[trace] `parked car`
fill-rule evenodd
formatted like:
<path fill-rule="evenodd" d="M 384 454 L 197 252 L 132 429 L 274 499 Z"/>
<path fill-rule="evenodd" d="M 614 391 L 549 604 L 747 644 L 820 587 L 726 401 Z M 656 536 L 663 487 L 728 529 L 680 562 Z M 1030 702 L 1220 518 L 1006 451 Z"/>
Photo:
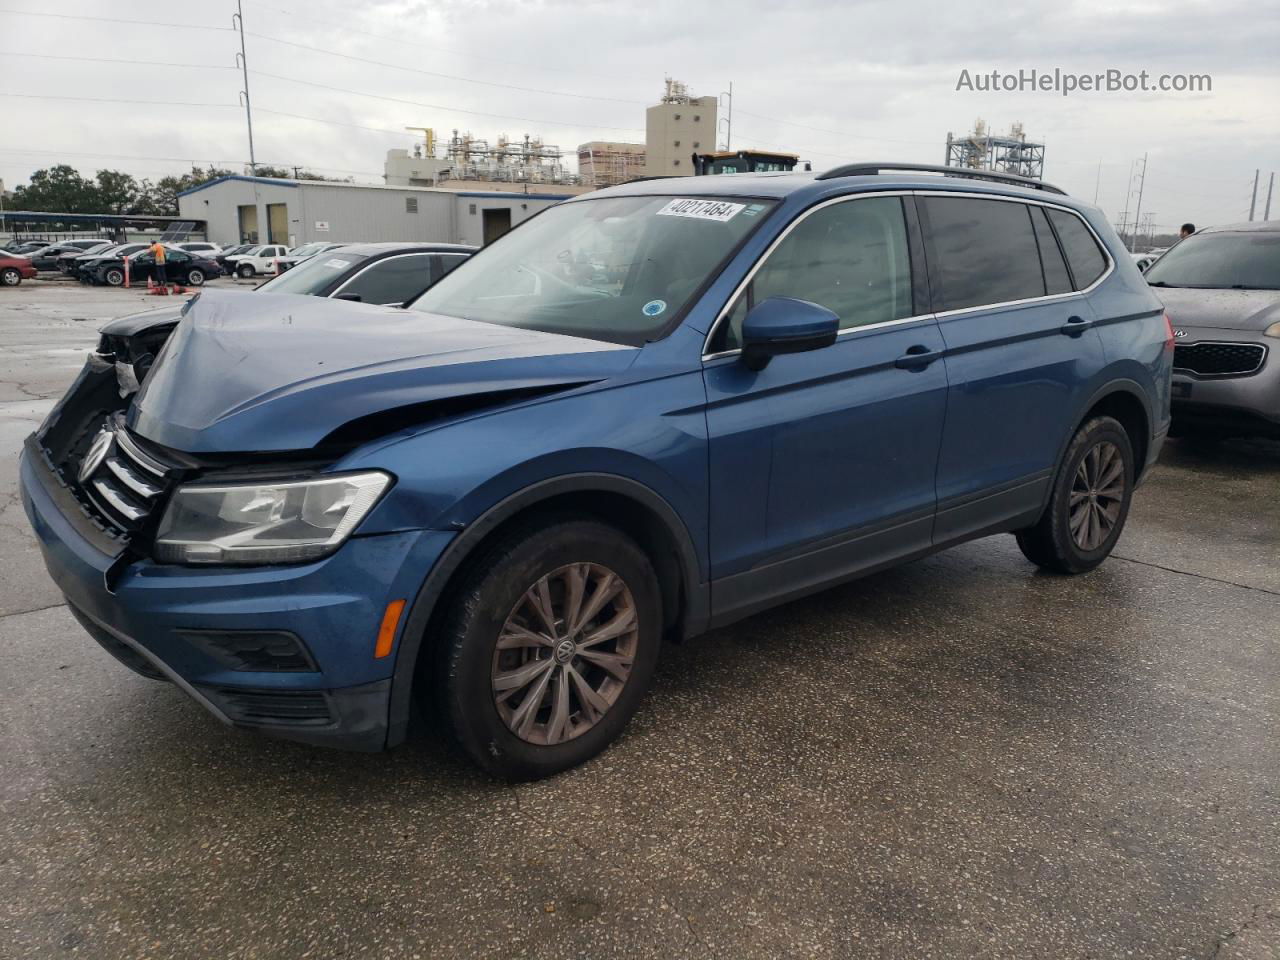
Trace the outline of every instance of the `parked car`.
<path fill-rule="evenodd" d="M 23 279 L 34 279 L 37 275 L 37 270 L 26 257 L 12 254 L 0 253 L 0 286 L 14 287 L 19 285 Z"/>
<path fill-rule="evenodd" d="M 6 252 L 17 255 L 28 255 L 45 247 L 50 245 L 50 241 L 44 240 L 19 240 L 15 239 L 9 241 L 4 248 Z"/>
<path fill-rule="evenodd" d="M 224 275 L 222 269 L 215 261 L 197 257 L 184 251 L 166 247 L 166 278 L 168 282 L 189 286 L 201 286 L 208 280 Z M 117 256 L 103 259 L 86 272 L 92 282 L 115 286 L 123 285 L 125 278 L 125 258 Z M 128 256 L 130 283 L 144 283 L 155 276 L 155 258 L 148 248 Z"/>
<path fill-rule="evenodd" d="M 64 254 L 78 255 L 83 253 L 102 250 L 111 246 L 110 241 L 96 240 L 74 240 L 51 244 L 34 251 L 29 255 L 33 266 L 42 271 L 51 271 L 57 269 L 58 258 Z"/>
<path fill-rule="evenodd" d="M 1140 271 L 1145 272 L 1150 266 L 1158 258 L 1159 254 L 1147 252 L 1149 253 L 1131 253 L 1130 256 L 1134 263 Z"/>
<path fill-rule="evenodd" d="M 376 750 L 403 740 L 414 705 L 428 707 L 478 765 L 505 779 L 541 777 L 591 758 L 622 731 L 653 677 L 662 637 L 687 637 L 842 581 L 988 534 L 1011 532 L 1032 562 L 1058 573 L 1083 573 L 1104 561 L 1122 532 L 1135 487 L 1157 455 L 1167 428 L 1173 338 L 1161 306 L 1100 211 L 1045 184 L 997 174 L 850 165 L 815 175 L 660 178 L 592 192 L 551 207 L 491 244 L 402 310 L 312 297 L 201 291 L 167 339 L 108 344 L 24 447 L 21 495 L 52 574 L 77 618 L 106 649 L 143 674 L 171 681 L 226 723 L 313 743 Z M 134 355 L 148 363 L 136 390 Z"/>
<path fill-rule="evenodd" d="M 289 250 L 286 256 L 278 258 L 277 263 L 280 271 L 288 270 L 302 261 L 321 253 L 344 246 L 344 244 L 337 242 L 318 241 L 300 245 Z"/>
<path fill-rule="evenodd" d="M 254 245 L 240 254 L 228 255 L 225 259 L 225 267 L 227 271 L 245 280 L 260 275 L 274 275 L 276 271 L 276 260 L 286 256 L 288 251 L 286 246 L 278 244 Z"/>
<path fill-rule="evenodd" d="M 63 274 L 74 275 L 77 261 L 81 256 L 104 255 L 113 249 L 118 245 L 105 241 L 100 244 L 89 247 L 83 250 L 73 249 L 58 255 L 54 261 L 54 269 Z"/>
<path fill-rule="evenodd" d="M 73 258 L 67 272 L 84 282 L 92 282 L 94 269 L 105 260 L 127 257 L 133 254 L 144 251 L 150 247 L 148 243 L 139 242 L 122 244 L 99 251 L 80 255 Z"/>
<path fill-rule="evenodd" d="M 1166 252 L 1148 271 L 1145 277 L 1164 303 L 1175 329 L 1176 342 L 1172 390 L 1175 433 L 1224 437 L 1235 435 L 1280 436 L 1280 271 L 1280 221 L 1261 221 L 1206 228 L 1186 238 Z"/>
<path fill-rule="evenodd" d="M 182 241 L 165 245 L 172 249 L 182 250 L 200 258 L 215 260 L 224 253 L 219 245 L 205 241 Z"/>

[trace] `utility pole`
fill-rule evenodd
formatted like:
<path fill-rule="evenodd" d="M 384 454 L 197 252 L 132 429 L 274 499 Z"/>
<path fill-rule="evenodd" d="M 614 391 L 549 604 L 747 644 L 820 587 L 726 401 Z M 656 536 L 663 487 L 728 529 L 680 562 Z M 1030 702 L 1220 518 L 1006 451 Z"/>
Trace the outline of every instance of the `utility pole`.
<path fill-rule="evenodd" d="M 249 165 L 251 174 L 256 173 L 256 159 L 254 147 L 249 87 L 242 8 L 242 0 L 237 0 L 237 11 L 233 16 L 233 26 L 239 32 L 241 50 L 237 55 L 238 62 L 241 67 L 244 87 L 241 93 L 241 98 L 246 110 L 246 114 L 250 160 Z"/>
<path fill-rule="evenodd" d="M 1121 213 L 1121 219 L 1118 231 L 1123 239 L 1128 219 L 1129 203 L 1132 197 L 1133 188 L 1132 188 L 1136 159 L 1131 162 L 1130 175 L 1126 184 L 1125 205 L 1124 209 Z"/>
<path fill-rule="evenodd" d="M 724 149 L 727 151 L 731 150 L 732 115 L 733 103 L 733 82 L 731 81 L 727 92 L 721 92 L 719 99 L 719 105 L 725 108 L 727 103 L 727 118 L 723 121 L 725 125 L 725 141 Z"/>
<path fill-rule="evenodd" d="M 1259 184 L 1260 170 L 1256 168 L 1249 217 L 1249 221 L 1253 221 L 1255 217 L 1256 204 L 1258 188 Z"/>
<path fill-rule="evenodd" d="M 1134 220 L 1135 224 L 1135 229 L 1131 239 L 1130 252 L 1136 252 L 1136 243 L 1137 231 L 1136 227 L 1140 218 L 1143 195 L 1145 188 L 1145 178 L 1147 170 L 1148 154 L 1144 153 L 1142 172 L 1137 203 Z"/>
<path fill-rule="evenodd" d="M 1264 221 L 1269 221 L 1269 217 L 1272 197 L 1275 179 L 1275 172 L 1273 171 L 1270 175 L 1264 212 Z"/>

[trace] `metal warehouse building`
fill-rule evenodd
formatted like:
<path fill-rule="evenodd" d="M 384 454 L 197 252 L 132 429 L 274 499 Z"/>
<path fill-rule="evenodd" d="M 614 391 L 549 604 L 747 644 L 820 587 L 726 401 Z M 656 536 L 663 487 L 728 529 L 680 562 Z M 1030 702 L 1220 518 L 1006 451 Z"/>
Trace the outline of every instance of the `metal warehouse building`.
<path fill-rule="evenodd" d="M 266 178 L 236 175 L 217 179 L 179 194 L 178 203 L 181 218 L 207 222 L 207 238 L 224 245 L 245 242 L 297 244 L 321 240 L 344 242 L 400 240 L 450 242 L 480 245 L 493 239 L 543 209 L 573 195 L 567 192 L 538 192 L 538 185 L 527 185 L 530 192 L 500 191 L 473 191 Z"/>

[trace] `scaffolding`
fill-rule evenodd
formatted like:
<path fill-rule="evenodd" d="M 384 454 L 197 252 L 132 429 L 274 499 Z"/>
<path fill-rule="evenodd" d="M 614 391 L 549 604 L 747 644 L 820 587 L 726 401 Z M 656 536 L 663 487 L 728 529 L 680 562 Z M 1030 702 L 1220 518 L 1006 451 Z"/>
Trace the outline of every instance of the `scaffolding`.
<path fill-rule="evenodd" d="M 646 154 L 645 144 L 635 143 L 595 141 L 578 146 L 578 170 L 583 183 L 596 187 L 603 187 L 617 185 L 644 175 Z"/>
<path fill-rule="evenodd" d="M 1027 141 L 1021 122 L 1013 124 L 1008 135 L 992 134 L 980 117 L 975 124 L 973 132 L 962 137 L 955 137 L 948 131 L 946 143 L 946 166 L 995 171 L 1036 179 L 1043 179 L 1045 144 Z"/>
<path fill-rule="evenodd" d="M 505 134 L 500 135 L 494 144 L 485 139 L 474 137 L 469 131 L 461 134 L 455 129 L 445 146 L 445 158 L 448 162 L 448 175 L 450 179 L 514 182 L 568 184 L 578 183 L 579 177 L 566 169 L 561 148 L 543 143 L 542 138 L 525 134 L 522 139 L 512 140 Z"/>

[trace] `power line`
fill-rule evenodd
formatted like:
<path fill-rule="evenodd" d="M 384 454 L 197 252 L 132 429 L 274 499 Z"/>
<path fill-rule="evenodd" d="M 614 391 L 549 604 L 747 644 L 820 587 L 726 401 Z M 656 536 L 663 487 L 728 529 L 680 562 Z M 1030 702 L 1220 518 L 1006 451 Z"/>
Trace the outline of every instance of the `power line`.
<path fill-rule="evenodd" d="M 248 36 L 312 52 L 319 53 L 361 63 L 399 70 L 439 79 L 444 79 L 498 88 L 539 94 L 645 106 L 645 101 L 634 100 L 528 87 L 494 81 L 490 81 L 430 71 L 343 53 L 329 49 L 295 42 L 251 31 L 245 31 Z"/>
<path fill-rule="evenodd" d="M 116 59 L 93 57 L 62 55 L 54 55 L 0 51 L 0 56 L 7 57 L 22 57 L 42 59 L 129 65 L 142 65 L 146 66 L 229 70 L 238 69 L 234 66 L 217 64 L 201 64 L 179 63 L 132 59 Z"/>
<path fill-rule="evenodd" d="M 936 141 L 910 140 L 867 136 L 847 131 L 840 131 L 812 126 L 778 118 L 770 117 L 744 110 L 738 110 L 739 115 L 750 116 L 754 118 L 797 127 L 834 136 L 849 138 L 856 140 L 867 140 L 880 142 L 919 145 L 936 145 Z"/>
<path fill-rule="evenodd" d="M 342 121 L 306 116 L 259 107 L 259 112 L 289 118 L 319 123 L 342 126 L 374 132 L 390 134 L 417 139 L 416 135 L 407 132 L 403 129 L 395 130 L 387 128 L 374 127 Z"/>
<path fill-rule="evenodd" d="M 64 157 L 76 157 L 93 159 L 132 160 L 179 163 L 199 166 L 200 160 L 192 157 L 166 157 L 143 155 L 125 155 L 106 153 L 78 152 L 61 150 L 0 148 L 0 153 L 31 154 Z M 257 165 L 275 167 L 284 169 L 297 167 L 310 171 L 323 171 L 380 177 L 384 175 L 372 171 L 330 167 L 311 164 L 279 161 L 262 161 Z M 243 159 L 227 158 L 207 158 L 202 161 L 210 166 L 233 165 L 246 165 L 247 161 Z"/>
<path fill-rule="evenodd" d="M 195 29 L 218 31 L 230 31 L 234 28 L 209 25 L 163 22 L 148 20 L 140 20 L 37 12 L 26 10 L 0 9 L 0 14 L 7 16 L 27 16 L 79 21 L 89 21 L 157 27 L 177 28 L 186 30 Z"/>
<path fill-rule="evenodd" d="M 463 109 L 439 104 L 434 104 L 369 93 L 253 70 L 254 75 L 335 92 L 423 108 L 490 118 L 509 120 L 532 124 L 568 126 L 580 129 L 584 128 L 628 132 L 639 132 L 639 128 L 626 128 L 606 126 L 591 123 L 559 121 L 497 114 Z"/>
<path fill-rule="evenodd" d="M 37 100 L 51 100 L 153 106 L 179 106 L 212 108 L 229 107 L 239 108 L 239 104 L 185 102 L 177 101 L 137 100 L 129 99 L 23 94 L 6 91 L 0 91 L 0 96 Z"/>

